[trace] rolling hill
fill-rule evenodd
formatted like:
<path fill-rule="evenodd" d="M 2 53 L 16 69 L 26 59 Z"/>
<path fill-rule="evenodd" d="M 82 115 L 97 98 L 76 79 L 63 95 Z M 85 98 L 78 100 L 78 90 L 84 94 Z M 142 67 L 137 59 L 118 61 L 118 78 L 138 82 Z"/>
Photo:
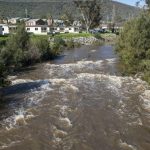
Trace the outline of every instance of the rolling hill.
<path fill-rule="evenodd" d="M 74 5 L 73 0 L 0 0 L 0 16 L 9 17 L 25 17 L 25 9 L 29 10 L 28 11 L 29 16 L 34 17 L 32 18 L 39 17 L 43 17 L 47 15 L 47 14 L 51 14 L 52 16 L 57 17 L 61 16 L 66 10 L 74 13 L 73 14 L 73 15 L 78 16 L 78 11 L 77 11 L 75 6 Z M 113 9 L 113 5 L 115 6 L 116 10 L 116 14 L 118 14 L 124 19 L 129 17 L 130 16 L 135 16 L 139 13 L 139 9 L 138 9 L 135 7 L 116 2 L 113 1 L 108 3 L 105 9 L 104 16 L 108 18 L 112 18 L 111 17 Z"/>

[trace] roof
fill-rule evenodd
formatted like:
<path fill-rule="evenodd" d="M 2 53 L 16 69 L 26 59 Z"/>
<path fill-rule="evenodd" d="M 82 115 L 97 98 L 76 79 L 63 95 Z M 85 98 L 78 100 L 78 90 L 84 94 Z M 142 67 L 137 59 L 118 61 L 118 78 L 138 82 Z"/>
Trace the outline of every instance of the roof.
<path fill-rule="evenodd" d="M 9 26 L 6 24 L 0 24 L 0 26 Z"/>
<path fill-rule="evenodd" d="M 45 19 L 30 19 L 27 21 L 25 22 L 33 22 L 34 21 L 35 22 L 39 20 L 48 21 Z"/>
<path fill-rule="evenodd" d="M 50 27 L 47 25 L 36 25 L 32 26 L 25 26 L 27 27 L 31 27 L 29 28 L 34 27 Z"/>
<path fill-rule="evenodd" d="M 14 20 L 15 19 L 16 20 L 21 18 L 19 17 L 14 17 L 16 18 L 11 18 L 8 20 Z"/>
<path fill-rule="evenodd" d="M 35 21 L 35 22 L 41 19 L 31 19 L 26 22 L 30 22 Z"/>

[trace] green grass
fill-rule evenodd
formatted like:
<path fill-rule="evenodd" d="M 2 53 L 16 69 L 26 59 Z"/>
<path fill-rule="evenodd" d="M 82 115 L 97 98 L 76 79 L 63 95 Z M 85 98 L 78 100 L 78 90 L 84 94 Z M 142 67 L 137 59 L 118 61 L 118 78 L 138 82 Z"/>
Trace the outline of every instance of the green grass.
<path fill-rule="evenodd" d="M 88 33 L 66 33 L 62 34 L 58 34 L 53 37 L 56 37 L 64 39 L 69 39 L 81 37 L 89 37 L 94 36 L 92 34 Z"/>
<path fill-rule="evenodd" d="M 3 40 L 7 40 L 8 38 L 8 36 L 0 36 L 0 41 Z"/>
<path fill-rule="evenodd" d="M 3 47 L 5 45 L 8 38 L 8 36 L 0 36 L 0 47 Z"/>
<path fill-rule="evenodd" d="M 81 37 L 89 37 L 94 36 L 92 34 L 88 33 L 60 33 L 62 34 L 57 34 L 53 36 L 51 35 L 35 35 L 31 34 L 30 37 L 31 35 L 32 40 L 36 40 L 45 38 L 49 39 L 47 38 L 54 38 L 69 39 Z"/>
<path fill-rule="evenodd" d="M 105 33 L 100 35 L 102 36 L 100 37 L 105 38 L 109 38 L 110 37 L 115 38 L 116 36 L 116 34 L 110 33 Z"/>
<path fill-rule="evenodd" d="M 49 37 L 49 35 L 34 35 L 32 34 L 30 35 L 32 40 L 36 40 L 45 38 L 45 39 Z"/>

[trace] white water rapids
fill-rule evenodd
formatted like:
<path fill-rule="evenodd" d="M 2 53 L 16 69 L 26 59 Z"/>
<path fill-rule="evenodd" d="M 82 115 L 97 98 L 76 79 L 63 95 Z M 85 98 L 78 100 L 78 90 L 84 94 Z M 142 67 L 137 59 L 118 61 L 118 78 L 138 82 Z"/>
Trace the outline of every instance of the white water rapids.
<path fill-rule="evenodd" d="M 25 79 L 18 78 L 17 76 L 12 78 L 12 86 L 4 90 L 6 97 L 10 102 L 1 113 L 2 116 L 0 122 L 0 149 L 13 150 L 96 150 L 150 150 L 150 92 L 148 84 L 140 79 L 131 77 L 122 77 L 116 74 L 116 58 L 106 58 L 102 59 L 89 59 L 91 60 L 84 59 L 73 62 L 51 64 L 49 63 L 45 64 L 37 71 L 34 71 L 44 78 L 36 80 L 35 79 L 33 71 L 27 73 Z M 101 52 L 101 48 L 96 50 L 90 50 L 91 56 L 95 53 Z M 6 111 L 10 111 L 9 115 L 5 115 L 5 109 Z M 107 45 L 104 50 L 107 51 Z"/>

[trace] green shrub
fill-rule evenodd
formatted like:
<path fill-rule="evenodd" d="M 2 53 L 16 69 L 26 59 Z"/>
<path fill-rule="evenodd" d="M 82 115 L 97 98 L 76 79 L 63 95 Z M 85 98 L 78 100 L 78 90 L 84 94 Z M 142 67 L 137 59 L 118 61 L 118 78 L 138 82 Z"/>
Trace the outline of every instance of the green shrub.
<path fill-rule="evenodd" d="M 94 33 L 94 37 L 97 39 L 102 39 L 101 34 L 100 33 L 96 33 L 95 35 Z"/>
<path fill-rule="evenodd" d="M 134 74 L 140 72 L 144 73 L 143 78 L 147 80 L 148 82 L 149 80 L 147 74 L 149 74 L 150 70 L 150 60 L 149 62 L 150 56 L 150 14 L 146 12 L 138 17 L 138 18 L 132 20 L 126 23 L 123 30 L 119 36 L 119 38 L 117 44 L 116 51 L 117 51 L 119 55 L 121 60 L 125 66 L 127 74 L 128 73 Z M 145 73 L 147 77 L 145 78 Z"/>
<path fill-rule="evenodd" d="M 66 44 L 64 40 L 60 37 L 55 37 L 54 39 L 54 43 L 57 45 L 66 46 Z"/>
<path fill-rule="evenodd" d="M 74 48 L 75 46 L 75 44 L 73 40 L 71 39 L 72 40 L 67 40 L 66 43 L 67 48 Z"/>

